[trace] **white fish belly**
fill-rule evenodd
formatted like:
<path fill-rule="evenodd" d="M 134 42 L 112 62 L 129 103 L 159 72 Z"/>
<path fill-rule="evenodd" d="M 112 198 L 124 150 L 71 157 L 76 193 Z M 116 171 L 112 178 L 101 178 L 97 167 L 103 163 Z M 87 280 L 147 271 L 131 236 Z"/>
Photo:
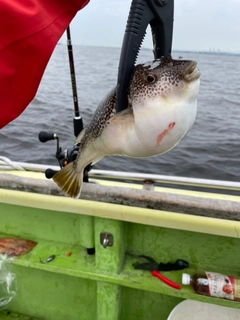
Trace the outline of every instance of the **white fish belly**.
<path fill-rule="evenodd" d="M 185 136 L 192 126 L 196 118 L 197 104 L 196 99 L 194 102 L 188 103 L 181 103 L 176 107 L 163 110 L 162 108 L 154 109 L 149 108 L 144 112 L 138 112 L 133 122 L 115 122 L 106 127 L 101 136 L 96 143 L 96 148 L 106 155 L 125 155 L 131 157 L 149 157 L 164 153 L 173 148 Z"/>

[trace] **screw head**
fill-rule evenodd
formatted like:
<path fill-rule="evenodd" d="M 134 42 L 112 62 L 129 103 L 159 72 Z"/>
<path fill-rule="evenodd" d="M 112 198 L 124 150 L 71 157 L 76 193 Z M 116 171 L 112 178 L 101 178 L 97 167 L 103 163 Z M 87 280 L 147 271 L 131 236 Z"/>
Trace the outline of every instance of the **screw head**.
<path fill-rule="evenodd" d="M 114 239 L 113 234 L 106 232 L 101 232 L 100 235 L 100 241 L 101 245 L 105 248 L 111 246 L 113 246 L 113 243 Z"/>

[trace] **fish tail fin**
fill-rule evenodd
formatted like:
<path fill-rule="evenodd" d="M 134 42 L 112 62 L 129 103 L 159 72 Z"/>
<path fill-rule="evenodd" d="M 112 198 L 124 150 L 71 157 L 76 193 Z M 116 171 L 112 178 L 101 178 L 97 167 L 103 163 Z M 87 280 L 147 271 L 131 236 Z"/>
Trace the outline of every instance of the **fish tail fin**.
<path fill-rule="evenodd" d="M 75 161 L 71 162 L 55 174 L 53 177 L 54 182 L 61 188 L 64 193 L 73 198 L 79 198 L 81 192 L 83 176 L 83 170 L 79 171 L 79 167 L 77 170 L 76 163 L 74 162 Z"/>

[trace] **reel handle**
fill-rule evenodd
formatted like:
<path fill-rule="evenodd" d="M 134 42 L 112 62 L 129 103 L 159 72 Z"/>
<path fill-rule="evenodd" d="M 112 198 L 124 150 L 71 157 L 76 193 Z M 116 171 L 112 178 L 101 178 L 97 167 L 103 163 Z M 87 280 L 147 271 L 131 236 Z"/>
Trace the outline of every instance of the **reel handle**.
<path fill-rule="evenodd" d="M 44 143 L 50 140 L 54 140 L 58 138 L 56 134 L 54 133 L 50 133 L 43 131 L 40 132 L 38 137 L 40 142 Z"/>
<path fill-rule="evenodd" d="M 49 168 L 49 170 L 48 168 L 45 172 L 45 175 L 47 179 L 50 179 L 59 171 L 53 170 Z"/>

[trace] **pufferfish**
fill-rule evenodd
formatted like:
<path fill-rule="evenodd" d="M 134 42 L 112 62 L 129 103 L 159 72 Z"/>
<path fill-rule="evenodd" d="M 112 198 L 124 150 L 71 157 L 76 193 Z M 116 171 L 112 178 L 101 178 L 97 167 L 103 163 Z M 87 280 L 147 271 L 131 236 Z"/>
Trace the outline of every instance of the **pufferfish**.
<path fill-rule="evenodd" d="M 116 88 L 110 91 L 108 95 L 101 101 L 90 122 L 81 132 L 74 143 L 80 146 L 78 154 L 75 160 L 69 163 L 53 176 L 53 179 L 66 194 L 73 198 L 79 198 L 81 192 L 84 168 L 89 164 L 94 164 L 105 156 L 112 156 L 117 155 L 137 158 L 150 157 L 165 153 L 178 144 L 191 128 L 196 118 L 197 106 L 197 97 L 200 85 L 200 74 L 195 61 L 185 60 L 175 60 L 169 57 L 164 57 L 135 66 L 133 70 L 128 90 L 128 107 L 119 113 L 116 113 Z"/>

